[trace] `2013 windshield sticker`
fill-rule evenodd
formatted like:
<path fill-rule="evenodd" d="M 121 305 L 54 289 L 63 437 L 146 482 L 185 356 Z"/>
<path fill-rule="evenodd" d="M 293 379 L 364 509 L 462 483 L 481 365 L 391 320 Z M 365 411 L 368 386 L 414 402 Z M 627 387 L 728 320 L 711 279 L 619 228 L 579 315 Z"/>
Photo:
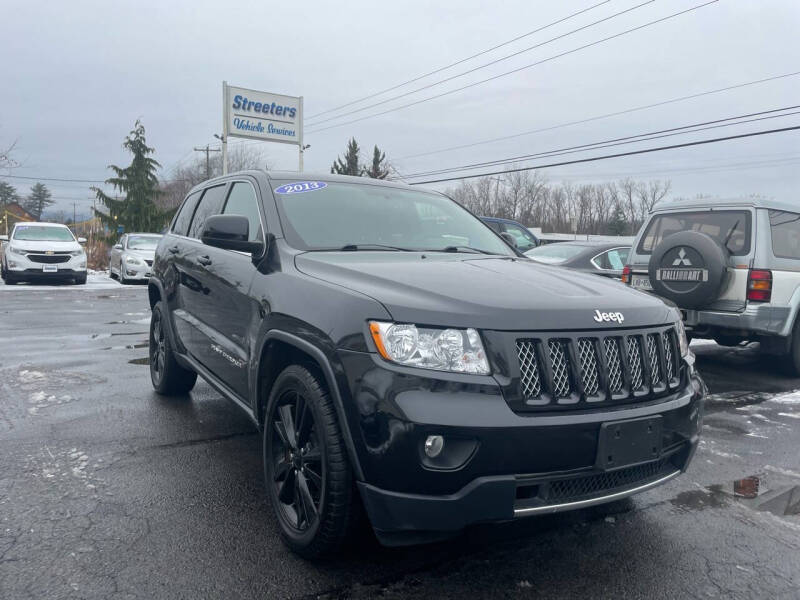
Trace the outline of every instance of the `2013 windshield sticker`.
<path fill-rule="evenodd" d="M 280 194 L 292 194 L 316 191 L 327 187 L 327 183 L 320 181 L 305 181 L 301 182 L 298 182 L 286 184 L 274 189 L 275 193 Z"/>

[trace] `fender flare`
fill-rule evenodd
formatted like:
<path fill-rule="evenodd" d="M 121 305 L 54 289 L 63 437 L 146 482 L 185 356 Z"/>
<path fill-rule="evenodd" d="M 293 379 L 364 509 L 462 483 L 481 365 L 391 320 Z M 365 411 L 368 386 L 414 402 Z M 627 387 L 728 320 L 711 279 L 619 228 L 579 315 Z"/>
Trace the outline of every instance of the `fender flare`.
<path fill-rule="evenodd" d="M 359 481 L 364 481 L 364 476 L 358 457 L 338 385 L 328 357 L 318 347 L 298 336 L 279 329 L 270 329 L 265 334 L 259 347 L 261 350 L 269 340 L 278 340 L 291 345 L 311 356 L 321 368 L 323 376 L 330 391 L 349 457 L 354 470 L 355 478 Z M 261 361 L 261 352 L 255 370 L 260 373 Z"/>

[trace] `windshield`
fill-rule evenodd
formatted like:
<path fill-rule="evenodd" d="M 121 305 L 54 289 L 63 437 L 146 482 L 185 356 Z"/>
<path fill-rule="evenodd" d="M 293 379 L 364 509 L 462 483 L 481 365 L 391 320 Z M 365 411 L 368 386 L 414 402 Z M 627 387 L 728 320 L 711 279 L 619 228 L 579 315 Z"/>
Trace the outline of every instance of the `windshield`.
<path fill-rule="evenodd" d="M 127 249 L 138 250 L 155 250 L 161 237 L 147 236 L 132 236 L 128 238 L 127 245 Z"/>
<path fill-rule="evenodd" d="M 408 250 L 477 252 L 513 256 L 513 250 L 481 221 L 452 200 L 438 194 L 373 185 L 332 182 L 299 182 L 277 181 L 273 184 L 286 240 L 291 246 L 306 250 L 359 249 L 374 250 Z"/>
<path fill-rule="evenodd" d="M 696 231 L 706 234 L 716 240 L 719 244 L 728 248 L 733 255 L 747 255 L 750 250 L 750 212 L 733 210 L 687 212 L 662 214 L 653 217 L 639 243 L 638 252 L 642 254 L 649 254 L 665 239 L 675 233 L 682 231 Z"/>
<path fill-rule="evenodd" d="M 17 225 L 14 231 L 13 239 L 23 241 L 43 241 L 72 242 L 76 240 L 68 228 L 64 227 L 39 226 L 35 225 Z"/>
<path fill-rule="evenodd" d="M 535 248 L 526 252 L 526 256 L 539 262 L 551 264 L 561 264 L 587 250 L 585 246 L 569 245 L 558 243 L 553 243 Z"/>

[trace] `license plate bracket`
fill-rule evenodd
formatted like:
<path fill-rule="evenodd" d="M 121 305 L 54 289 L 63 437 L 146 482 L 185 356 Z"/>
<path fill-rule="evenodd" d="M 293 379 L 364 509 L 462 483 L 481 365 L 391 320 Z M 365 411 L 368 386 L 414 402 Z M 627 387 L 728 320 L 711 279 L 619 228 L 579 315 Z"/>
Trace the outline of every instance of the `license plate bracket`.
<path fill-rule="evenodd" d="M 660 457 L 662 449 L 662 419 L 660 415 L 649 417 L 602 423 L 600 427 L 596 463 L 597 467 L 604 470 L 611 470 L 655 460 Z"/>
<path fill-rule="evenodd" d="M 59 271 L 57 265 L 43 265 L 42 270 L 46 273 L 50 273 Z"/>

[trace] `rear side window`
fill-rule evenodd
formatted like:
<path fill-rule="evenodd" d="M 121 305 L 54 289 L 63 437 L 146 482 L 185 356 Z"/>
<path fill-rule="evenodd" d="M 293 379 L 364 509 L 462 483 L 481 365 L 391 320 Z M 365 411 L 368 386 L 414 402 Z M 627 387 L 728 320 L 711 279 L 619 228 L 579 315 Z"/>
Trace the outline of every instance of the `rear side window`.
<path fill-rule="evenodd" d="M 662 214 L 654 216 L 647 227 L 637 249 L 639 254 L 650 254 L 656 246 L 671 235 L 683 231 L 696 231 L 707 234 L 722 245 L 727 247 L 733 255 L 745 255 L 750 252 L 751 240 L 751 215 L 750 211 L 720 210 Z"/>
<path fill-rule="evenodd" d="M 189 229 L 188 237 L 199 239 L 201 234 L 203 225 L 207 217 L 220 213 L 224 200 L 225 184 L 220 186 L 210 187 L 205 190 L 196 210 Z"/>
<path fill-rule="evenodd" d="M 223 214 L 231 214 L 244 216 L 248 218 L 249 224 L 249 241 L 263 240 L 263 234 L 261 230 L 261 223 L 257 196 L 253 187 L 250 183 L 244 182 L 237 182 L 233 184 L 224 209 Z"/>
<path fill-rule="evenodd" d="M 593 261 L 598 268 L 605 270 L 622 270 L 626 263 L 630 248 L 618 248 L 610 250 L 599 255 L 594 258 Z"/>
<path fill-rule="evenodd" d="M 189 226 L 197 201 L 200 196 L 200 192 L 194 192 L 187 197 L 180 208 L 178 213 L 173 223 L 171 231 L 177 235 L 185 236 L 188 234 Z"/>
<path fill-rule="evenodd" d="M 769 216 L 771 232 L 773 256 L 781 258 L 800 259 L 800 214 L 790 212 L 775 210 L 769 210 Z"/>

